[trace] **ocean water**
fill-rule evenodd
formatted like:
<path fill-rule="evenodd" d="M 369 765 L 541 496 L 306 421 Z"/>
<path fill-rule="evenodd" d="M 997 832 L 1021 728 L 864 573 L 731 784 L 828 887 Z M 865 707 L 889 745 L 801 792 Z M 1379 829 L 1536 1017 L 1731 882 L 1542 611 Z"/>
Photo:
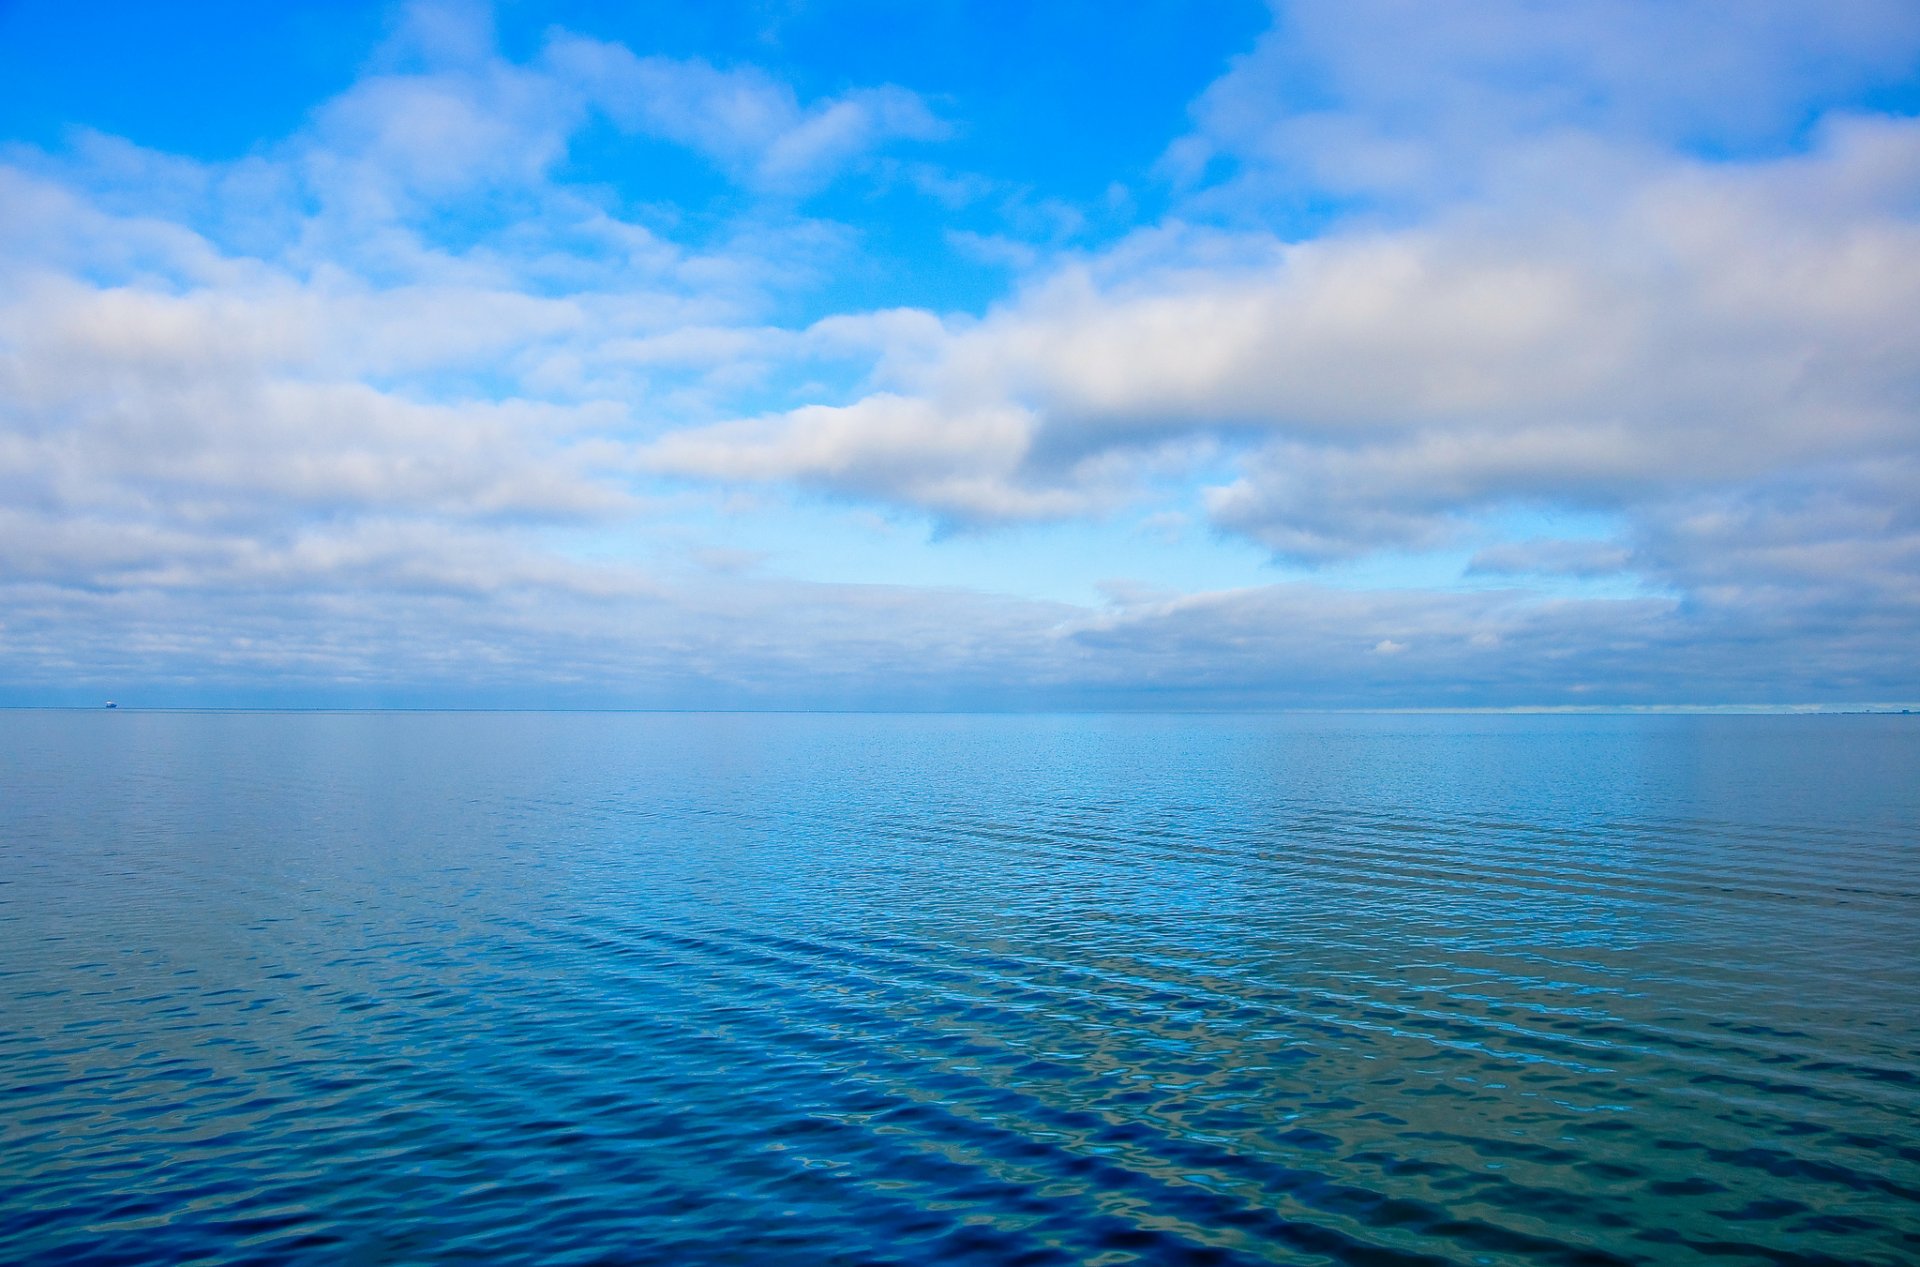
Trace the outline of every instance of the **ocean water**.
<path fill-rule="evenodd" d="M 996 717 L 432 714 L 155 714 L 0 712 L 0 1261 L 23 1264 L 163 1263 L 1848 1264 L 1920 1263 L 1920 717 Z"/>

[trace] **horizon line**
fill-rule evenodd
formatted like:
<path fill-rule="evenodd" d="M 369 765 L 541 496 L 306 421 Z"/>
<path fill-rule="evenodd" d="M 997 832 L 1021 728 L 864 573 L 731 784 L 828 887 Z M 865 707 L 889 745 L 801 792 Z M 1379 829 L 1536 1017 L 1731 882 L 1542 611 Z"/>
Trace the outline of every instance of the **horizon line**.
<path fill-rule="evenodd" d="M 1276 707 L 1235 708 L 1119 707 L 1001 708 L 645 707 L 398 705 L 252 705 L 0 704 L 0 712 L 197 714 L 441 714 L 660 715 L 1008 716 L 1115 715 L 1242 716 L 1318 715 L 1604 716 L 1609 715 L 1807 716 L 1911 715 L 1920 711 L 1920 701 L 1881 702 L 1749 704 L 1639 704 L 1589 705 Z"/>

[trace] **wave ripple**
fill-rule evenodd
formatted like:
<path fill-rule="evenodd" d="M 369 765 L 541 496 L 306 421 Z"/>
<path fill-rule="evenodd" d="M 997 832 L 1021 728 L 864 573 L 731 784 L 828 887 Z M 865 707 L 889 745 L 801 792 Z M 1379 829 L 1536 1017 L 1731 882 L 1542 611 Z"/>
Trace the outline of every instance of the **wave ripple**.
<path fill-rule="evenodd" d="M 132 713 L 8 713 L 0 739 L 0 1260 L 31 1264 L 342 1262 L 1012 1264 L 1899 1264 L 1920 1261 L 1920 732 L 1912 718 L 1070 718 Z"/>

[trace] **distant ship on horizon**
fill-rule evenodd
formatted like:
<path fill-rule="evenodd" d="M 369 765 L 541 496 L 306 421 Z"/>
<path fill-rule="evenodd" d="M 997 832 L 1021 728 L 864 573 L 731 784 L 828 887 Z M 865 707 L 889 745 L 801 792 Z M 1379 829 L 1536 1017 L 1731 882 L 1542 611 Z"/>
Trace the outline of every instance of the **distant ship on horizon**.
<path fill-rule="evenodd" d="M 105 702 L 104 708 L 109 709 L 117 709 L 118 705 L 114 700 L 109 700 Z"/>

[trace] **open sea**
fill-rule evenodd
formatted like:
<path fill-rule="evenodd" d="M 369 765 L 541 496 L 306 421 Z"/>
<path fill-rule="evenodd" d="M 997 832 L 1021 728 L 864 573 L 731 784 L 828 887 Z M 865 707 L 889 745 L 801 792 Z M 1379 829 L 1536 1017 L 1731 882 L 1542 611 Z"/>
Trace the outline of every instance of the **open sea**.
<path fill-rule="evenodd" d="M 993 716 L 44 712 L 0 712 L 0 1261 L 11 1263 L 1315 1264 L 1864 1265 L 1920 1263 L 1920 716 Z"/>

